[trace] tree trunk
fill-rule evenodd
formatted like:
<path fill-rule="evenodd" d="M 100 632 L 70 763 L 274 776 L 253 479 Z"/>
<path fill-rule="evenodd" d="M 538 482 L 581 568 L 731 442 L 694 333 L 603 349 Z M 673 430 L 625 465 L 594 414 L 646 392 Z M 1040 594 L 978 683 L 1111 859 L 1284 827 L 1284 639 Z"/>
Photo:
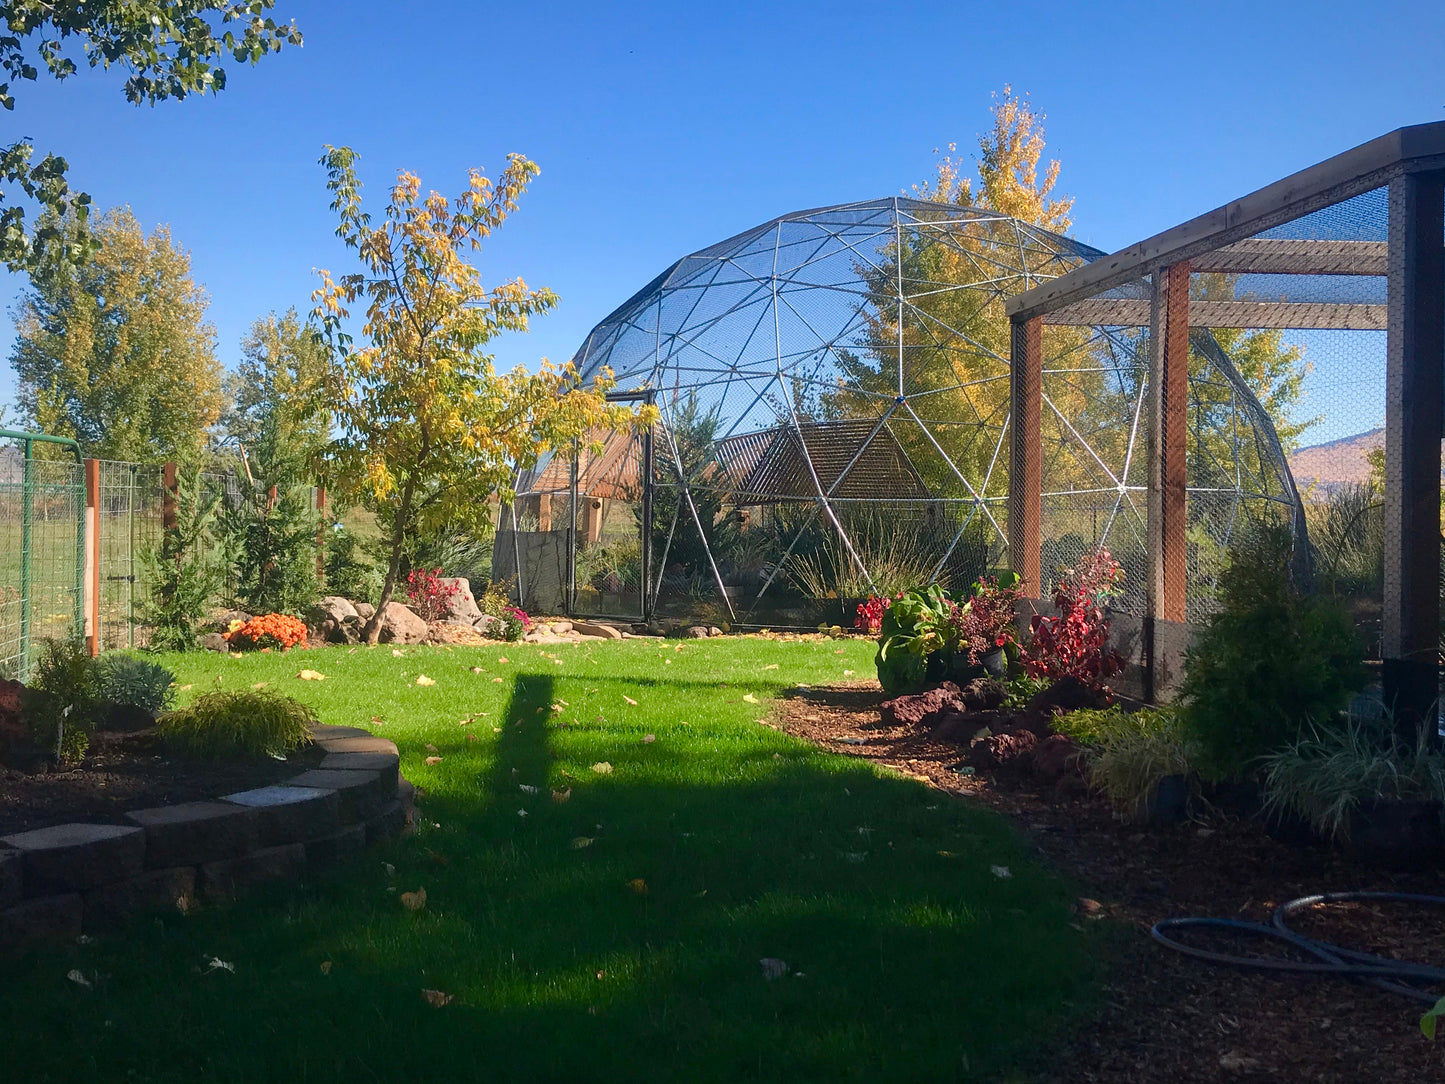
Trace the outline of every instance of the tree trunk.
<path fill-rule="evenodd" d="M 401 563 L 403 545 L 412 511 L 413 486 L 410 480 L 404 491 L 394 524 L 388 568 L 375 612 L 363 628 L 363 640 L 368 645 L 378 644 L 381 623 L 395 587 Z"/>

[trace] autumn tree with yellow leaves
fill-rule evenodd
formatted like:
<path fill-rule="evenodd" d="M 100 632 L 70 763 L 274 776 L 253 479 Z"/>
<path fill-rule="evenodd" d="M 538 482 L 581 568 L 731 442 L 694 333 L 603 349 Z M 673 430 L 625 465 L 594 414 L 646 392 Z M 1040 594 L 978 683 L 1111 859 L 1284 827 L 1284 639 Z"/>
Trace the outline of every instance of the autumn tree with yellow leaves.
<path fill-rule="evenodd" d="M 651 418 L 606 401 L 610 373 L 584 388 L 571 364 L 498 372 L 484 346 L 503 331 L 526 331 L 531 317 L 554 308 L 558 298 L 548 289 L 531 290 L 519 277 L 487 289 L 468 257 L 513 213 L 539 167 L 515 153 L 495 183 L 474 169 L 463 192 L 452 202 L 434 191 L 423 196 L 418 176 L 400 171 L 379 225 L 363 209 L 353 150 L 329 145 L 322 159 L 339 224 L 336 233 L 357 254 L 362 270 L 338 278 L 322 269 L 315 310 L 335 357 L 326 390 L 337 434 L 327 447 L 323 468 L 332 485 L 378 514 L 390 554 L 376 613 L 364 629 L 367 643 L 377 642 L 384 611 L 395 589 L 409 542 L 421 528 L 445 524 L 476 531 L 490 530 L 489 495 L 510 499 L 516 469 L 533 466 L 544 452 L 599 433 L 648 423 Z M 364 304 L 363 345 L 357 345 L 346 329 L 352 305 Z"/>

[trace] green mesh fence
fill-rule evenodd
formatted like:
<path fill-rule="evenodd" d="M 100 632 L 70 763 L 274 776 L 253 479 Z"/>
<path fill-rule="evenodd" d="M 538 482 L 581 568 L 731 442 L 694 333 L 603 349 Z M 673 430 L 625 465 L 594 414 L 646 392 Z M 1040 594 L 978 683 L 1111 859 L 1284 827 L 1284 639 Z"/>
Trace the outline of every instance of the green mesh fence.
<path fill-rule="evenodd" d="M 99 578 L 100 647 L 104 649 L 143 647 L 148 644 L 148 631 L 143 621 L 147 590 L 144 554 L 161 542 L 164 493 L 161 467 L 102 460 L 99 469 L 98 516 L 100 573 Z"/>
<path fill-rule="evenodd" d="M 23 678 L 27 674 L 38 640 L 76 636 L 82 627 L 82 591 L 85 487 L 82 466 L 73 459 L 38 459 L 35 454 L 44 447 L 48 454 L 66 454 L 46 438 L 3 432 L 10 445 L 0 449 L 0 675 Z"/>

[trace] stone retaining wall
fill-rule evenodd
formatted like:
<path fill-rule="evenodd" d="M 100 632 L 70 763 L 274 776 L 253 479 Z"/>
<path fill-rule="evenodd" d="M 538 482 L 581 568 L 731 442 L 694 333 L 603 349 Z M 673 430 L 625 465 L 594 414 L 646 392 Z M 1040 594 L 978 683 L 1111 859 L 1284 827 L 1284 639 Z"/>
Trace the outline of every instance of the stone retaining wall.
<path fill-rule="evenodd" d="M 121 824 L 71 823 L 0 837 L 0 950 L 43 939 L 72 937 L 110 928 L 138 910 L 178 907 L 185 911 L 197 901 L 229 898 L 247 885 L 333 864 L 386 837 L 400 834 L 411 818 L 414 787 L 398 775 L 399 759 L 395 744 L 355 727 L 321 726 L 313 729 L 316 742 L 327 754 L 320 766 L 281 783 L 198 802 L 131 811 Z"/>

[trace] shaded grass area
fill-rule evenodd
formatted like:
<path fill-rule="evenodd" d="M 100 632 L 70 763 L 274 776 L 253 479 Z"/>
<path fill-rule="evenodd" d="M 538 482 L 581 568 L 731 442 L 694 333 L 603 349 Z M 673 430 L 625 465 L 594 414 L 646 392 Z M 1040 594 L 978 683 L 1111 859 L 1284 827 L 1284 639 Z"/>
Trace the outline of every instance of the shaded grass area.
<path fill-rule="evenodd" d="M 331 650 L 241 658 L 170 656 L 185 701 L 207 690 L 268 684 L 314 705 L 324 722 L 364 725 L 398 742 L 404 774 L 424 789 L 419 834 L 369 852 L 344 869 L 251 893 L 233 905 L 136 921 L 122 936 L 5 961 L 0 1010 L 7 1072 L 27 1081 L 98 1079 L 267 1081 L 478 1080 L 778 1081 L 1023 1079 L 1043 1038 L 1092 1010 L 1100 934 L 1071 923 L 1068 886 L 1028 858 L 1016 833 L 1000 817 L 759 725 L 770 698 L 799 683 L 821 684 L 868 672 L 871 644 L 729 640 L 684 646 L 645 641 L 536 648 Z M 760 958 L 786 960 L 788 976 L 765 982 Z M 426 908 L 407 912 L 399 894 L 425 888 Z M 452 995 L 444 1009 L 427 1004 L 423 988 Z M 296 680 L 303 666 L 326 674 L 322 683 Z M 73 967 L 94 983 L 87 989 L 65 978 Z M 235 966 L 207 971 L 211 957 Z"/>

